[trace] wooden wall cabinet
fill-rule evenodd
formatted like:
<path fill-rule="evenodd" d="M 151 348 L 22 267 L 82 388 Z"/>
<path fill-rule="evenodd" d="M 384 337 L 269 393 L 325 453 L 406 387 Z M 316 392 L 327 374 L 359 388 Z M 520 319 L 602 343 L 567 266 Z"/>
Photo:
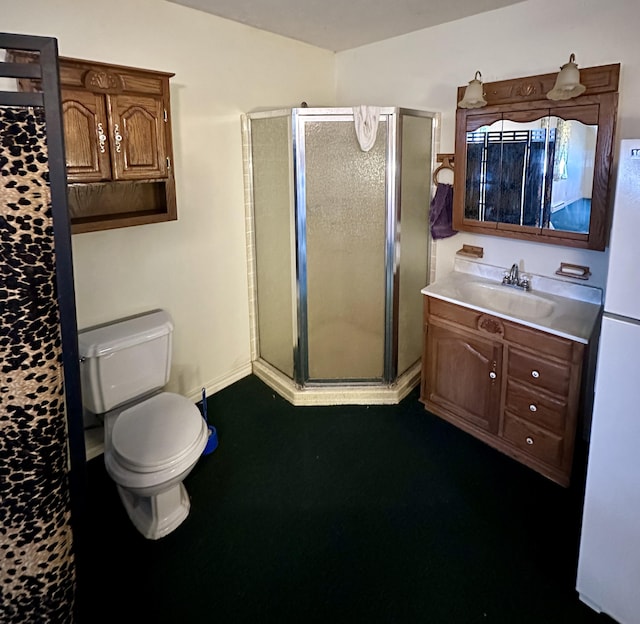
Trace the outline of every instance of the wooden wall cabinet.
<path fill-rule="evenodd" d="M 152 97 L 107 95 L 81 90 L 65 89 L 62 93 L 62 105 L 65 135 L 67 177 L 69 182 L 92 182 L 114 180 L 132 180 L 166 178 L 170 162 L 165 143 L 164 118 L 165 110 L 162 99 Z"/>
<path fill-rule="evenodd" d="M 72 233 L 95 231 L 177 219 L 172 146 L 169 79 L 175 74 L 63 57 L 58 58 L 59 67 L 68 190 L 68 201 Z M 21 91 L 40 91 L 38 79 L 19 79 L 18 86 Z M 10 52 L 15 62 L 34 63 L 34 57 L 27 52 Z"/>
<path fill-rule="evenodd" d="M 570 482 L 586 345 L 431 297 L 424 296 L 424 344 L 421 389 L 421 401 L 428 410 L 563 486 L 568 486 Z"/>
<path fill-rule="evenodd" d="M 71 224 L 73 233 L 94 231 L 177 219 L 171 131 L 169 80 L 174 74 L 119 66 L 60 57 L 59 64 Z"/>

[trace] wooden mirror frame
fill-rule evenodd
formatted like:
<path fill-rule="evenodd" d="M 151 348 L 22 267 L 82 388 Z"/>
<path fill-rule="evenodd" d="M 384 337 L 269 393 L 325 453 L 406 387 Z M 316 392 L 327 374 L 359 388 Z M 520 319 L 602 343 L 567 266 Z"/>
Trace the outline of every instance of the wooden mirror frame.
<path fill-rule="evenodd" d="M 620 63 L 589 68 L 580 69 L 580 79 L 586 90 L 581 96 L 562 101 L 553 101 L 546 98 L 546 93 L 553 88 L 558 73 L 533 76 L 484 84 L 485 97 L 488 106 L 476 109 L 457 109 L 456 119 L 453 226 L 455 230 L 603 251 L 608 243 L 611 208 L 609 200 L 611 166 L 613 158 L 614 136 L 616 124 Z M 524 226 L 495 222 L 483 222 L 465 217 L 466 176 L 467 172 L 466 139 L 468 123 L 485 116 L 488 121 L 501 114 L 506 118 L 527 116 L 533 111 L 538 110 L 561 116 L 563 111 L 572 119 L 579 119 L 575 108 L 588 105 L 596 106 L 598 131 L 596 145 L 595 160 L 589 231 L 585 234 L 539 227 Z M 458 87 L 457 98 L 458 103 L 463 97 L 467 85 Z"/>

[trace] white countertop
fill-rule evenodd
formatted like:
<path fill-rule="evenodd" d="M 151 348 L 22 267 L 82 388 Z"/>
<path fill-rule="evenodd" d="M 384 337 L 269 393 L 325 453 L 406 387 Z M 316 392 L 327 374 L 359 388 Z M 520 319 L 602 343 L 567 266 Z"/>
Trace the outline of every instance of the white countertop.
<path fill-rule="evenodd" d="M 538 318 L 529 318 L 509 315 L 498 309 L 492 308 L 486 297 L 478 298 L 465 285 L 473 282 L 510 289 L 501 285 L 502 278 L 508 269 L 489 265 L 464 259 L 456 258 L 453 272 L 420 290 L 425 295 L 463 306 L 582 343 L 588 344 L 602 309 L 602 290 L 596 287 L 578 284 L 558 279 L 526 273 L 530 280 L 531 286 L 530 294 L 553 303 L 552 313 Z"/>

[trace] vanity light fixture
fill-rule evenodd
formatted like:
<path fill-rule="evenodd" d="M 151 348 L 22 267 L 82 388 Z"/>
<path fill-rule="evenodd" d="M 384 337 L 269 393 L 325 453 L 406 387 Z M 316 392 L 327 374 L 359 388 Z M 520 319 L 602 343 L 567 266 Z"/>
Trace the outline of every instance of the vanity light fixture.
<path fill-rule="evenodd" d="M 560 72 L 557 77 L 555 85 L 552 90 L 547 93 L 547 98 L 551 100 L 567 100 L 581 95 L 587 88 L 580 83 L 580 73 L 575 62 L 575 54 L 571 53 L 569 62 L 560 67 Z"/>
<path fill-rule="evenodd" d="M 459 107 L 468 109 L 479 108 L 487 105 L 487 101 L 484 99 L 483 84 L 481 80 L 482 76 L 480 71 L 477 71 L 473 80 L 469 82 L 462 100 L 458 104 Z"/>

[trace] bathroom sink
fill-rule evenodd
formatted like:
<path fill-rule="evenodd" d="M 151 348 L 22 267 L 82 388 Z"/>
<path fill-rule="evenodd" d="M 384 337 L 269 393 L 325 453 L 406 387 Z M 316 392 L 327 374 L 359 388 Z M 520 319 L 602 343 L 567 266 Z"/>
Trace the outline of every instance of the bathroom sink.
<path fill-rule="evenodd" d="M 500 284 L 494 284 L 483 282 L 475 282 L 471 281 L 460 285 L 459 289 L 461 294 L 469 304 L 486 308 L 515 317 L 534 320 L 548 317 L 554 310 L 555 304 L 548 299 L 526 291 L 513 288 Z"/>

